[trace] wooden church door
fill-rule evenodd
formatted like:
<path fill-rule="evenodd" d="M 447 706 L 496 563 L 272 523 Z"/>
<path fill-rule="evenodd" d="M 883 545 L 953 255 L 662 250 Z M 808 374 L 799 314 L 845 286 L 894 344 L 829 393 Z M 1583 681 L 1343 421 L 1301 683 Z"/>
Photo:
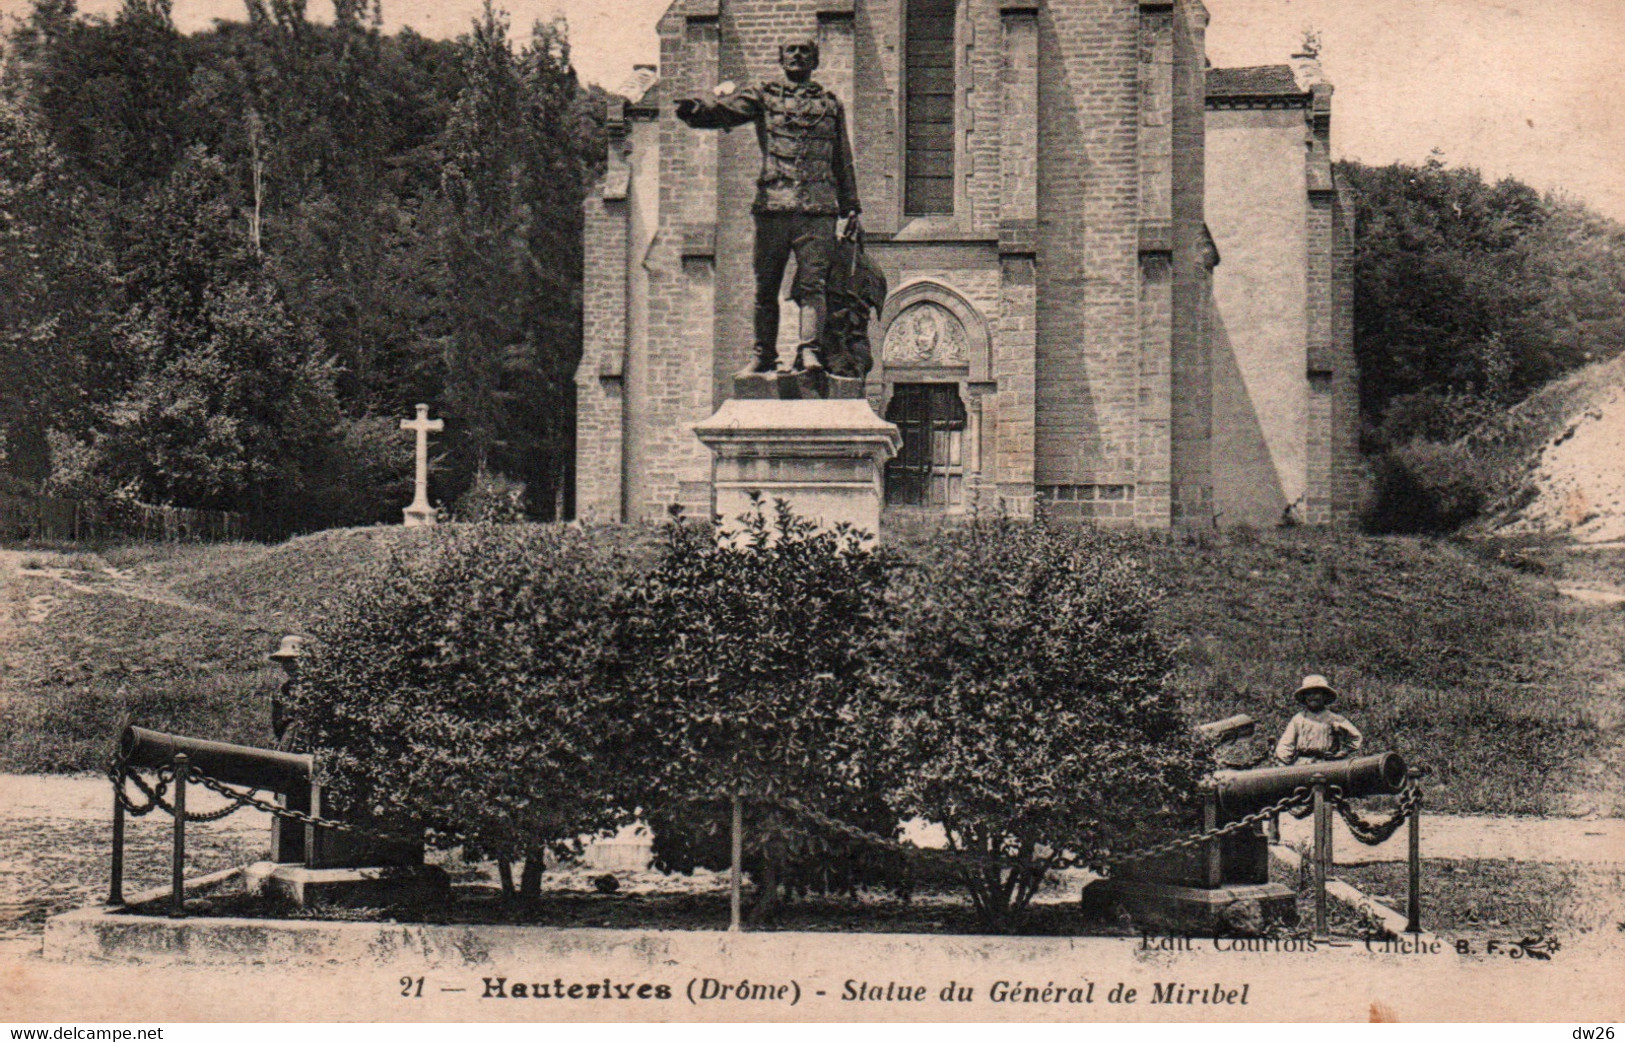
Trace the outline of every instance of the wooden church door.
<path fill-rule="evenodd" d="M 886 501 L 888 505 L 925 506 L 947 509 L 963 505 L 964 458 L 963 437 L 967 422 L 967 412 L 954 383 L 895 384 L 885 419 L 897 425 L 904 441 L 898 455 L 888 463 L 886 471 Z"/>

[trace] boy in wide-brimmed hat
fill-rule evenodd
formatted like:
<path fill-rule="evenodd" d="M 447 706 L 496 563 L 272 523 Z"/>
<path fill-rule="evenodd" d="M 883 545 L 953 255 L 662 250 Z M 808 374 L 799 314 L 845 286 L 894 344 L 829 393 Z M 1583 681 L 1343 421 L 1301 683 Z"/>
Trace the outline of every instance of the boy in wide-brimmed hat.
<path fill-rule="evenodd" d="M 1338 696 L 1324 676 L 1311 675 L 1303 679 L 1294 696 L 1305 708 L 1292 718 L 1277 744 L 1275 752 L 1276 759 L 1284 765 L 1347 758 L 1359 750 L 1363 742 L 1363 735 L 1347 719 L 1327 708 Z"/>

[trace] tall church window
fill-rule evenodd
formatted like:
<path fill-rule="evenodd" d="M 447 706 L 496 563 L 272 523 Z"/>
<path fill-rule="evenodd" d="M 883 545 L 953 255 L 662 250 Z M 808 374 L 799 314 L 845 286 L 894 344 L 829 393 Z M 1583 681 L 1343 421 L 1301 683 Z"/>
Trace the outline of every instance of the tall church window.
<path fill-rule="evenodd" d="M 953 214 L 954 205 L 955 89 L 955 11 L 958 0 L 908 0 L 905 35 L 905 213 L 910 216 Z"/>

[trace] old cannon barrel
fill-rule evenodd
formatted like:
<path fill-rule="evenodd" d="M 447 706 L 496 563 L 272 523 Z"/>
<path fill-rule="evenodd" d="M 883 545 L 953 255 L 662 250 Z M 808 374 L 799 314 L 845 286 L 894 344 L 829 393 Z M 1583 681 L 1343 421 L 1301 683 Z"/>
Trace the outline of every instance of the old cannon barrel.
<path fill-rule="evenodd" d="M 130 766 L 154 769 L 168 765 L 177 753 L 186 753 L 195 771 L 224 783 L 286 794 L 310 790 L 314 759 L 310 756 L 167 734 L 129 725 L 122 733 L 119 743 L 120 757 Z"/>
<path fill-rule="evenodd" d="M 1317 775 L 1323 776 L 1328 784 L 1338 788 L 1349 798 L 1398 793 L 1404 785 L 1408 768 L 1397 753 L 1383 753 L 1349 759 L 1297 764 L 1290 766 L 1215 773 L 1214 778 L 1221 811 L 1228 815 L 1244 814 L 1268 805 L 1284 797 L 1300 786 L 1309 786 Z"/>

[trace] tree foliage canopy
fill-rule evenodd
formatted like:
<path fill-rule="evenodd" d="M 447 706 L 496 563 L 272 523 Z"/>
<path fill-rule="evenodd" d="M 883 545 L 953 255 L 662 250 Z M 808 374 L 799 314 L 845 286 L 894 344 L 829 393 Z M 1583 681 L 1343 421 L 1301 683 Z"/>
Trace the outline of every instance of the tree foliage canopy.
<path fill-rule="evenodd" d="M 1142 568 L 1111 537 L 1090 529 L 1006 519 L 976 519 L 915 547 L 911 567 L 901 569 L 886 698 L 872 708 L 886 719 L 883 763 L 891 765 L 889 786 L 897 813 L 941 823 L 956 849 L 1040 862 L 1065 852 L 1091 863 L 1166 835 L 1169 828 L 1189 822 L 1190 794 L 1202 769 L 1169 680 L 1174 650 L 1151 623 L 1158 594 Z M 990 923 L 1003 923 L 1026 907 L 1041 879 L 1012 868 L 989 867 L 968 879 L 979 910 Z"/>
<path fill-rule="evenodd" d="M 731 536 L 674 523 L 657 553 L 616 553 L 626 535 L 507 525 L 442 526 L 373 581 L 349 588 L 319 630 L 293 711 L 302 741 L 318 754 L 339 794 L 403 827 L 424 823 L 444 847 L 464 843 L 508 859 L 640 816 L 654 828 L 656 857 L 668 870 L 728 866 L 732 803 L 742 806 L 745 866 L 755 881 L 759 916 L 798 886 L 900 884 L 941 874 L 941 868 L 829 827 L 819 814 L 889 841 L 909 817 L 941 825 L 958 851 L 1025 863 L 1022 870 L 997 861 L 959 873 L 989 929 L 1014 929 L 1043 876 L 1063 853 L 1091 865 L 1191 824 L 1198 752 L 1168 682 L 1172 651 L 1153 623 L 1154 589 L 1118 541 L 1093 533 L 1013 520 L 951 527 L 902 552 L 865 549 L 855 532 L 819 532 L 786 510 L 757 507 Z"/>
<path fill-rule="evenodd" d="M 1357 222 L 1355 328 L 1367 451 L 1371 453 L 1377 492 L 1365 521 L 1375 531 L 1448 531 L 1478 515 L 1522 461 L 1485 453 L 1468 442 L 1507 443 L 1498 430 L 1514 406 L 1544 385 L 1588 363 L 1610 359 L 1625 349 L 1625 228 L 1569 198 L 1546 195 L 1510 178 L 1490 184 L 1476 170 L 1447 168 L 1436 155 L 1422 166 L 1339 164 L 1339 174 L 1353 193 Z"/>
<path fill-rule="evenodd" d="M 377 6 L 357 0 L 334 0 L 331 23 L 313 22 L 303 0 L 247 0 L 247 19 L 188 36 L 176 31 L 167 0 L 126 0 L 111 18 L 80 17 L 72 0 L 37 0 L 6 42 L 0 96 L 0 199 L 18 201 L 0 214 L 0 268 L 22 292 L 1 305 L 0 471 L 16 486 L 128 486 L 154 502 L 268 512 L 296 525 L 387 520 L 401 505 L 389 490 L 411 469 L 410 445 L 402 439 L 392 475 L 377 475 L 376 428 L 423 400 L 448 420 L 436 492 L 449 503 L 483 466 L 524 483 L 531 512 L 551 517 L 566 497 L 572 460 L 573 370 L 580 353 L 580 206 L 602 148 L 593 96 L 574 80 L 564 24 L 542 24 L 517 48 L 500 13 L 489 6 L 456 42 L 380 32 Z M 287 462 L 306 460 L 296 511 Z M 192 478 L 182 473 L 218 453 L 222 461 Z M 239 364 L 261 369 L 228 378 L 223 369 Z"/>
<path fill-rule="evenodd" d="M 1475 169 L 1449 168 L 1436 156 L 1421 166 L 1399 164 L 1375 168 L 1344 161 L 1337 170 L 1354 197 L 1357 224 L 1355 324 L 1363 412 L 1380 445 L 1396 444 L 1416 435 L 1448 441 L 1551 380 L 1587 362 L 1607 359 L 1625 349 L 1625 228 L 1564 197 L 1543 195 L 1513 178 L 1488 183 Z"/>

